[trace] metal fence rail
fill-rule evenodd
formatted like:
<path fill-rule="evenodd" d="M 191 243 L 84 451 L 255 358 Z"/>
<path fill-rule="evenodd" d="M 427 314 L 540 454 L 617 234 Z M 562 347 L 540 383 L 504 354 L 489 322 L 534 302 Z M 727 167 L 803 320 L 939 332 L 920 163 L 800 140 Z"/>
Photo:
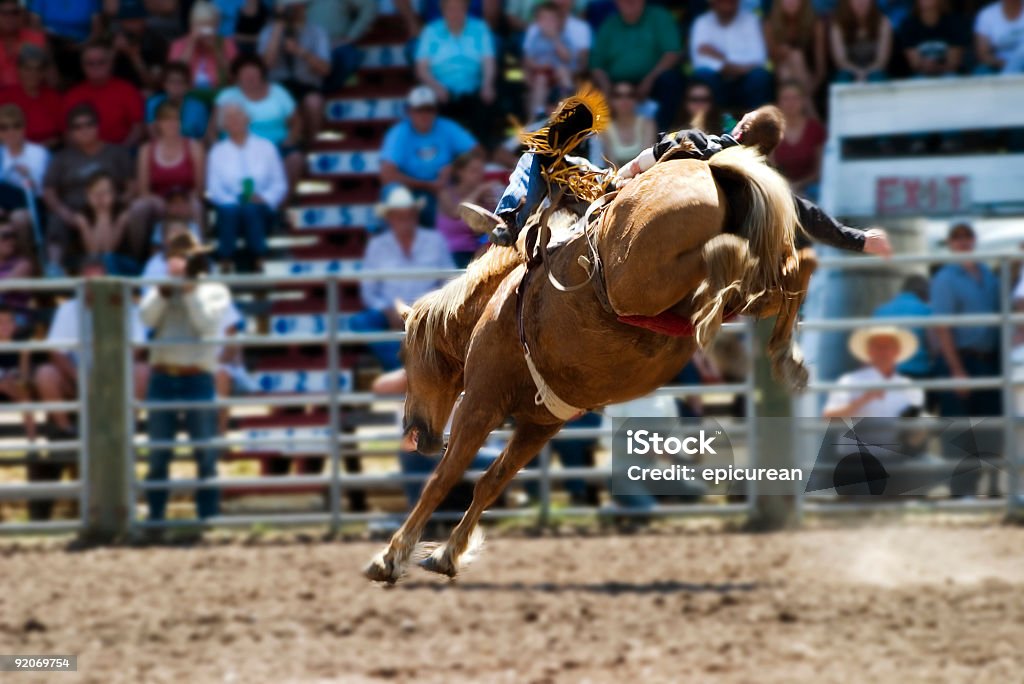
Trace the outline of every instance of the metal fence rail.
<path fill-rule="evenodd" d="M 91 361 L 91 337 L 85 312 L 85 283 L 76 279 L 0 279 L 0 291 L 30 292 L 34 295 L 70 294 L 77 313 L 77 340 L 55 341 L 36 340 L 0 342 L 0 353 L 19 354 L 53 352 L 74 353 L 77 363 L 77 398 L 69 401 L 34 401 L 0 403 L 0 414 L 25 413 L 35 414 L 53 412 L 77 413 L 78 439 L 51 441 L 30 440 L 27 433 L 22 438 L 4 439 L 0 442 L 0 502 L 58 501 L 77 500 L 78 517 L 65 520 L 0 520 L 0 534 L 50 533 L 55 532 L 81 532 L 91 493 L 86 485 L 89 475 L 89 460 L 84 445 L 88 442 L 89 424 L 86 399 L 89 391 L 89 365 Z M 27 471 L 39 465 L 77 466 L 77 475 L 69 481 L 36 481 Z M 12 468 L 24 468 L 27 482 L 9 481 Z M 66 457 L 70 452 L 77 454 L 72 461 Z M 26 384 L 30 378 L 21 378 Z"/>

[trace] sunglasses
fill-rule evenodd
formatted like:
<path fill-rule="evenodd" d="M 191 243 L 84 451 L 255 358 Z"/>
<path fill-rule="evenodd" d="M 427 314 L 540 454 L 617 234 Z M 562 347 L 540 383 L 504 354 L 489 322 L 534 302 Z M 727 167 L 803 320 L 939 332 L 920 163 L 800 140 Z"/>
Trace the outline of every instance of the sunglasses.
<path fill-rule="evenodd" d="M 17 236 L 15 232 L 11 231 L 4 231 L 0 233 L 0 241 L 14 241 Z"/>
<path fill-rule="evenodd" d="M 97 122 L 93 120 L 82 120 L 74 123 L 70 126 L 71 130 L 80 130 L 97 127 Z"/>
<path fill-rule="evenodd" d="M 14 122 L 8 123 L 0 123 L 0 132 L 5 132 L 9 130 L 20 130 L 24 128 L 23 124 Z"/>
<path fill-rule="evenodd" d="M 89 59 L 83 61 L 84 66 L 89 67 L 97 67 L 104 66 L 108 65 L 110 60 L 106 58 L 95 58 Z"/>
<path fill-rule="evenodd" d="M 694 96 L 687 98 L 687 102 L 695 104 L 707 104 L 711 102 L 711 98 L 707 96 Z"/>

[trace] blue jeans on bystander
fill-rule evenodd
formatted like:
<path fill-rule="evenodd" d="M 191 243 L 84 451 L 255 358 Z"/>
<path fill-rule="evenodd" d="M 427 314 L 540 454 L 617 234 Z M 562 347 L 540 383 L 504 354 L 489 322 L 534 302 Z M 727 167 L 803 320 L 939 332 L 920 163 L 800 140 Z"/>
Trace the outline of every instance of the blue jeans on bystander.
<path fill-rule="evenodd" d="M 217 437 L 218 415 L 216 408 L 180 410 L 150 410 L 147 420 L 149 440 L 153 442 L 173 442 L 182 423 L 190 441 L 211 439 Z M 147 395 L 147 401 L 212 401 L 215 397 L 214 375 L 210 373 L 200 373 L 192 375 L 171 375 L 155 372 L 151 375 Z M 160 447 L 150 449 L 146 480 L 150 482 L 167 481 L 173 452 L 170 448 Z M 209 447 L 194 447 L 194 454 L 200 479 L 216 477 L 219 449 Z M 212 488 L 202 488 L 196 491 L 197 516 L 201 519 L 216 515 L 219 509 L 219 490 Z M 168 490 L 146 490 L 150 520 L 164 520 L 168 495 Z"/>
<path fill-rule="evenodd" d="M 273 212 L 267 205 L 259 203 L 246 203 L 244 204 L 220 205 L 215 206 L 215 226 L 218 242 L 216 257 L 222 261 L 232 260 L 235 255 L 237 239 L 240 234 L 244 237 L 246 248 L 253 258 L 260 258 L 267 253 L 267 238 L 273 219 Z"/>
<path fill-rule="evenodd" d="M 751 110 L 772 101 L 773 77 L 767 70 L 761 67 L 756 67 L 742 75 L 731 79 L 724 78 L 719 72 L 706 68 L 696 69 L 693 74 L 693 79 L 706 84 L 712 91 L 715 102 L 720 106 L 727 107 L 741 107 L 747 110 Z"/>

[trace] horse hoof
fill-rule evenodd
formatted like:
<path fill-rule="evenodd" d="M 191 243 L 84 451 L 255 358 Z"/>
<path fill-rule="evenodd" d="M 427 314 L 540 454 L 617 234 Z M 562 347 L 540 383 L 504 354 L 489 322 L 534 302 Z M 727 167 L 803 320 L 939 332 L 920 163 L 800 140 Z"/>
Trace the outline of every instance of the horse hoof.
<path fill-rule="evenodd" d="M 363 573 L 366 578 L 372 581 L 379 582 L 386 582 L 393 585 L 402 574 L 392 561 L 386 560 L 382 554 L 373 559 L 364 569 Z"/>
<path fill-rule="evenodd" d="M 448 576 L 449 578 L 453 578 L 457 575 L 458 571 L 454 564 L 443 554 L 443 546 L 438 551 L 428 556 L 419 562 L 420 567 L 428 571 Z"/>

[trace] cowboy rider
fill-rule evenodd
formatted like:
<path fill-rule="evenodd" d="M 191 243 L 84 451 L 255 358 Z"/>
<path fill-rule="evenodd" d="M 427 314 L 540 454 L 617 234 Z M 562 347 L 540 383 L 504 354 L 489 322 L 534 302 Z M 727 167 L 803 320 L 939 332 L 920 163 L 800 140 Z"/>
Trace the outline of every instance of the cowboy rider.
<path fill-rule="evenodd" d="M 607 110 L 600 96 L 586 90 L 562 103 L 552 116 L 548 126 L 522 137 L 528 148 L 521 158 L 494 213 L 471 203 L 460 204 L 460 215 L 474 231 L 489 234 L 490 241 L 501 246 L 513 245 L 527 218 L 543 201 L 547 193 L 546 179 L 558 178 L 557 172 L 552 172 L 558 165 L 595 170 L 586 160 L 571 157 L 567 154 L 585 139 L 607 125 Z M 689 148 L 677 156 L 706 160 L 723 149 L 741 144 L 758 148 L 767 157 L 783 139 L 783 114 L 775 106 L 765 106 L 745 115 L 729 135 L 707 135 L 696 127 L 663 135 L 659 142 L 643 151 L 609 178 L 609 185 L 620 187 L 651 167 L 668 152 L 680 147 Z M 888 257 L 893 252 L 885 229 L 875 227 L 865 230 L 844 225 L 807 199 L 793 195 L 799 223 L 806 234 L 822 243 L 847 250 Z"/>

